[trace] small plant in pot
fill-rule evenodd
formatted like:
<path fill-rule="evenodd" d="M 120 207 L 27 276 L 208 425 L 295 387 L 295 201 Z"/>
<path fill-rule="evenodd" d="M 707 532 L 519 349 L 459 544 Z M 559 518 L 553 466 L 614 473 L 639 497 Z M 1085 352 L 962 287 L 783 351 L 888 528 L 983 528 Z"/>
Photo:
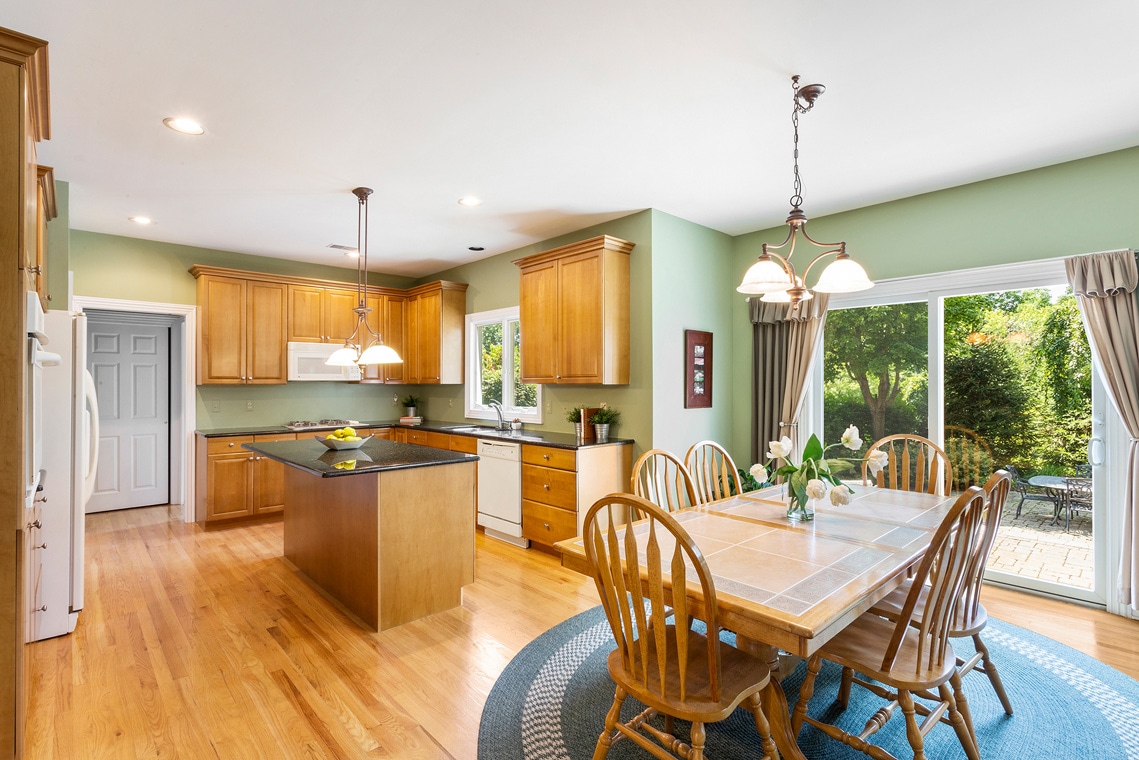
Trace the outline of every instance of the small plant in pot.
<path fill-rule="evenodd" d="M 617 423 L 620 417 L 620 412 L 607 406 L 604 402 L 601 407 L 596 410 L 589 420 L 590 423 L 594 425 L 595 434 L 597 441 L 604 441 L 608 439 L 610 425 Z"/>
<path fill-rule="evenodd" d="M 578 438 L 582 438 L 584 432 L 582 418 L 583 406 L 575 406 L 566 411 L 566 420 L 574 425 L 575 434 Z"/>
<path fill-rule="evenodd" d="M 404 398 L 402 402 L 405 407 L 407 416 L 412 417 L 417 416 L 418 407 L 420 403 L 421 399 L 413 394 L 409 394 Z"/>

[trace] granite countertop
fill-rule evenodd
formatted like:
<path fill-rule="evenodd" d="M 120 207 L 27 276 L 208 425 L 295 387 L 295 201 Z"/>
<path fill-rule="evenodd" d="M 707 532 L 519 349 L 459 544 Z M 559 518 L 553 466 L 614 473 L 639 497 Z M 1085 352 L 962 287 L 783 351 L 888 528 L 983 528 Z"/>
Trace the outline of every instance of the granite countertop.
<path fill-rule="evenodd" d="M 359 421 L 355 427 L 376 429 L 398 427 L 474 437 L 484 439 L 540 445 L 569 449 L 577 449 L 594 446 L 621 445 L 632 445 L 634 439 L 610 438 L 605 443 L 599 443 L 592 439 L 579 439 L 571 433 L 545 432 L 535 429 L 523 429 L 519 431 L 498 431 L 489 426 L 448 422 L 425 422 L 416 426 L 402 425 L 395 421 Z M 327 428 L 308 428 L 296 430 L 281 425 L 273 426 L 250 426 L 237 428 L 199 429 L 197 433 L 207 438 L 229 436 L 297 433 L 299 439 L 335 429 L 331 426 Z"/>
<path fill-rule="evenodd" d="M 334 477 L 379 472 L 389 470 L 425 467 L 477 461 L 478 456 L 373 438 L 367 441 L 359 449 L 337 450 L 329 449 L 314 439 L 243 444 L 244 448 L 269 458 L 298 468 L 320 477 Z"/>

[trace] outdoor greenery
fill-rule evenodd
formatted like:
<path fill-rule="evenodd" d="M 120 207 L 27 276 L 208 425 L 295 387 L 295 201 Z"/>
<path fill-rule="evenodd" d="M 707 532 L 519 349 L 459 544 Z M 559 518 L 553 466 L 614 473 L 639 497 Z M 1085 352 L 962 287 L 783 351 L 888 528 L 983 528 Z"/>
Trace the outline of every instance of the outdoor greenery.
<path fill-rule="evenodd" d="M 503 404 L 503 325 L 499 323 L 490 323 L 479 328 L 481 352 L 481 380 L 482 402 L 485 405 L 493 401 Z M 533 384 L 525 384 L 521 382 L 520 346 L 520 329 L 511 330 L 513 334 L 513 365 L 514 407 L 537 407 L 537 386 Z"/>
<path fill-rule="evenodd" d="M 991 448 L 994 464 L 1014 463 L 1023 473 L 1072 473 L 1076 465 L 1085 461 L 1091 414 L 1091 355 L 1075 299 L 1067 290 L 1062 294 L 1045 288 L 946 299 L 944 344 L 945 424 L 970 430 Z M 891 433 L 914 433 L 928 437 L 927 307 L 924 302 L 835 311 L 828 314 L 825 339 L 825 437 L 834 441 L 848 424 L 858 425 L 869 443 Z"/>

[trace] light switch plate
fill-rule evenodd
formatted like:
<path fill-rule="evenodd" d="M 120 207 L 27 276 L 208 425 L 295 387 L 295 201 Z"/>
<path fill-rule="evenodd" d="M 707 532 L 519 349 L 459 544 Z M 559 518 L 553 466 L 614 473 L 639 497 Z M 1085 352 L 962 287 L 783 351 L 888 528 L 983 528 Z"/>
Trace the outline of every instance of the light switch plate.
<path fill-rule="evenodd" d="M 218 414 L 221 410 L 221 406 L 220 401 L 213 401 L 211 404 L 211 411 Z"/>
<path fill-rule="evenodd" d="M 254 407 L 254 403 L 251 399 L 246 402 L 246 410 L 249 411 L 253 411 Z"/>

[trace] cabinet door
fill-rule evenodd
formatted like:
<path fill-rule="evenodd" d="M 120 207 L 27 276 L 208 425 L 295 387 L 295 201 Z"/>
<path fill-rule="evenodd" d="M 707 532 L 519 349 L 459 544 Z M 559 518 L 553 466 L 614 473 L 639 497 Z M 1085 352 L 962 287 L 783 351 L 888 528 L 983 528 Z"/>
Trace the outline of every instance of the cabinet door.
<path fill-rule="evenodd" d="M 202 321 L 199 332 L 200 336 L 198 372 L 198 384 L 242 384 L 246 376 L 246 353 L 245 346 L 246 324 L 246 281 L 242 279 L 210 276 L 203 276 L 199 281 L 199 303 L 202 308 Z"/>
<path fill-rule="evenodd" d="M 419 295 L 417 302 L 417 353 L 420 383 L 440 383 L 442 299 L 442 293 L 438 291 Z"/>
<path fill-rule="evenodd" d="M 207 501 L 206 520 L 212 520 L 236 518 L 252 514 L 254 469 L 254 455 L 250 451 L 242 450 L 231 453 L 212 454 L 207 457 Z"/>
<path fill-rule="evenodd" d="M 247 357 L 247 382 L 251 384 L 284 384 L 287 380 L 286 330 L 287 314 L 287 289 L 285 284 L 253 281 L 248 281 L 246 296 L 248 308 Z"/>
<path fill-rule="evenodd" d="M 391 347 L 404 359 L 403 363 L 383 365 L 385 383 L 403 383 L 406 375 L 405 367 L 407 363 L 405 334 L 405 316 L 406 302 L 402 297 L 384 296 L 384 312 L 385 316 L 383 337 L 384 343 Z"/>
<path fill-rule="evenodd" d="M 255 453 L 254 458 L 253 491 L 252 513 L 257 514 L 268 514 L 282 511 L 285 497 L 285 465 Z M 297 440 L 296 434 L 279 434 L 275 435 L 254 435 L 254 441 L 258 443 L 280 441 Z"/>
<path fill-rule="evenodd" d="M 558 382 L 557 352 L 558 314 L 557 286 L 558 282 L 557 262 L 549 262 L 522 271 L 520 277 L 521 374 L 523 382 L 532 383 L 552 384 Z"/>
<path fill-rule="evenodd" d="M 303 342 L 324 342 L 323 287 L 300 285 L 288 285 L 288 341 Z"/>
<path fill-rule="evenodd" d="M 419 354 L 419 317 L 418 304 L 419 296 L 413 296 L 406 300 L 404 313 L 405 321 L 405 345 L 406 353 L 404 357 L 404 383 L 417 384 L 421 382 L 421 378 Z"/>
<path fill-rule="evenodd" d="M 387 342 L 384 334 L 384 296 L 377 294 L 368 294 L 365 305 L 372 311 L 367 315 L 367 325 Z M 365 382 L 380 383 L 384 382 L 384 365 L 368 365 L 361 368 L 362 372 L 362 380 Z M 361 337 L 363 344 L 362 348 L 366 348 L 368 343 L 371 339 L 370 334 L 367 338 Z"/>
<path fill-rule="evenodd" d="M 353 310 L 359 305 L 358 296 L 356 290 L 332 289 L 326 289 L 324 295 L 325 323 L 324 342 L 342 342 L 351 335 L 356 326 L 357 320 L 357 315 Z"/>
<path fill-rule="evenodd" d="M 600 254 L 595 253 L 568 257 L 559 261 L 558 284 L 558 323 L 560 342 L 558 353 L 558 383 L 585 383 L 598 384 L 602 382 L 603 336 L 602 321 L 603 317 L 602 266 Z"/>

